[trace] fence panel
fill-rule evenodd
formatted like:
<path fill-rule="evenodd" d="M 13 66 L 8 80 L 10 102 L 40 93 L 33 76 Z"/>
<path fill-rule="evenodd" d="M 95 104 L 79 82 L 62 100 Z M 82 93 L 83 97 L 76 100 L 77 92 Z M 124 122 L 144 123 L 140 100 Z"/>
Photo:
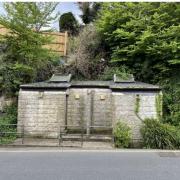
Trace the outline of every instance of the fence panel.
<path fill-rule="evenodd" d="M 65 32 L 41 32 L 47 36 L 51 36 L 52 38 L 52 42 L 50 44 L 43 46 L 53 51 L 54 52 L 55 52 L 61 56 L 66 56 L 67 50 L 67 45 L 68 35 L 67 31 Z M 5 35 L 9 33 L 11 33 L 9 32 L 11 31 L 6 28 L 0 25 L 0 35 Z"/>

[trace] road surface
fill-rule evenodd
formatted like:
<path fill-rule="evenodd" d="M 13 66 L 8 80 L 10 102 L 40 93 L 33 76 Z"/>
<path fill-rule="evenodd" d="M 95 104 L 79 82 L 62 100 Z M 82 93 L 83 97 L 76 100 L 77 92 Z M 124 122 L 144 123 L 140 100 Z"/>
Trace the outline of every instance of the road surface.
<path fill-rule="evenodd" d="M 0 180 L 180 180 L 180 153 L 168 153 L 146 152 L 110 152 L 97 151 L 93 152 L 72 151 L 66 152 L 67 151 L 61 152 L 56 151 L 50 152 L 33 151 L 35 152 L 27 151 L 19 151 L 8 152 L 2 151 L 0 154 Z"/>

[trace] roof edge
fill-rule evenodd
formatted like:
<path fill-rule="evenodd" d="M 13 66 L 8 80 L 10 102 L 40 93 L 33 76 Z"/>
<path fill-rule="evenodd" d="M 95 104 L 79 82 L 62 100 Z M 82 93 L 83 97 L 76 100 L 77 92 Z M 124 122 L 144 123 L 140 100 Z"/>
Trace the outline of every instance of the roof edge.
<path fill-rule="evenodd" d="M 58 89 L 77 88 L 108 88 L 114 90 L 159 90 L 159 91 L 163 88 L 159 87 L 161 86 L 155 85 L 139 82 L 129 82 L 131 83 L 123 82 L 115 83 L 112 81 L 75 81 L 73 82 L 62 82 L 56 83 L 58 82 L 52 83 L 46 82 L 42 82 L 27 84 L 20 85 L 20 88 L 23 89 Z"/>

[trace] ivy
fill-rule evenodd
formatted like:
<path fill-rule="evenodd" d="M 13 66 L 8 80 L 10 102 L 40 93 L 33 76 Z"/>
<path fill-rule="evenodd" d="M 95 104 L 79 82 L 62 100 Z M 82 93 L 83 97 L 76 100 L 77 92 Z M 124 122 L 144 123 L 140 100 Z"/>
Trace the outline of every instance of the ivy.
<path fill-rule="evenodd" d="M 140 99 L 139 95 L 136 95 L 135 109 L 135 113 L 138 114 L 139 113 L 140 103 Z"/>
<path fill-rule="evenodd" d="M 162 117 L 162 95 L 159 93 L 160 94 L 156 95 L 155 99 L 156 105 L 156 107 L 157 117 L 159 121 Z"/>
<path fill-rule="evenodd" d="M 139 94 L 136 95 L 135 104 L 135 108 L 134 112 L 135 110 L 135 114 L 138 118 L 139 119 L 142 121 L 142 119 L 139 115 L 140 103 L 140 98 Z"/>

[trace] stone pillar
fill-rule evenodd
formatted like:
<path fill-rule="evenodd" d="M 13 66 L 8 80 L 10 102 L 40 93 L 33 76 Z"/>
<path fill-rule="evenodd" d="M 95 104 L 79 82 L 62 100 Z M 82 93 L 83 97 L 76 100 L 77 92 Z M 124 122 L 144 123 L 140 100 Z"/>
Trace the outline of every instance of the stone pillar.
<path fill-rule="evenodd" d="M 86 133 L 88 137 L 90 134 L 90 127 L 92 123 L 93 117 L 93 102 L 94 94 L 93 90 L 87 90 L 87 101 L 85 107 L 86 105 L 86 112 L 88 113 L 86 119 Z"/>

